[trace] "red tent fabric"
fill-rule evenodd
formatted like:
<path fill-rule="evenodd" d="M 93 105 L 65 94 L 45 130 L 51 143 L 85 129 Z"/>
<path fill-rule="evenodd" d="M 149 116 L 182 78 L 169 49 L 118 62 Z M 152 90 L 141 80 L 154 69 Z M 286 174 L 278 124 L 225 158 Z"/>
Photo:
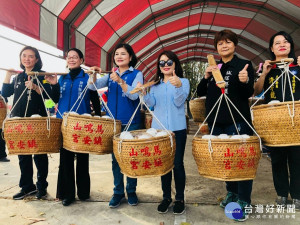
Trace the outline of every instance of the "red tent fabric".
<path fill-rule="evenodd" d="M 300 56 L 300 46 L 299 42 L 300 36 L 300 4 L 298 0 L 203 0 L 199 1 L 191 0 L 86 0 L 0 0 L 0 24 L 7 26 L 63 50 L 73 47 L 81 49 L 85 54 L 87 65 L 99 65 L 105 70 L 109 70 L 112 66 L 111 54 L 114 48 L 118 43 L 125 42 L 133 46 L 139 60 L 137 68 L 143 71 L 146 80 L 150 79 L 156 71 L 155 62 L 158 54 L 165 49 L 172 50 L 177 53 L 182 61 L 197 60 L 206 60 L 206 54 L 216 54 L 213 45 L 213 39 L 215 32 L 227 28 L 231 29 L 239 35 L 239 44 L 237 50 L 237 54 L 242 57 L 251 60 L 255 65 L 270 57 L 267 50 L 270 36 L 280 30 L 284 30 L 294 37 L 296 54 Z"/>

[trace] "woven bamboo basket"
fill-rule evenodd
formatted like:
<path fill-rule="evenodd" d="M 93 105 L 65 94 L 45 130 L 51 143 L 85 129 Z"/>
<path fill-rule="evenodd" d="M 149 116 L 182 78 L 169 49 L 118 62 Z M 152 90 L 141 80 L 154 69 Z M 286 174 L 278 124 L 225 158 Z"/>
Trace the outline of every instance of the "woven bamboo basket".
<path fill-rule="evenodd" d="M 293 146 L 300 145 L 300 102 L 299 101 L 295 102 L 294 101 L 295 107 L 294 117 L 290 117 L 290 113 L 293 114 L 293 102 L 284 102 L 272 104 L 264 105 L 254 106 L 252 110 L 253 114 L 253 124 L 257 132 L 266 146 Z"/>
<path fill-rule="evenodd" d="M 172 132 L 173 148 L 171 148 L 171 143 L 169 135 L 158 137 L 153 137 L 149 139 L 137 139 L 127 140 L 125 139 L 121 140 L 119 135 L 115 135 L 113 141 L 113 148 L 114 154 L 123 174 L 133 178 L 142 177 L 148 177 L 161 176 L 168 173 L 173 169 L 174 165 L 174 160 L 176 148 L 175 136 Z M 134 135 L 147 131 L 145 130 L 138 130 L 136 131 L 129 131 Z"/>
<path fill-rule="evenodd" d="M 199 98 L 191 100 L 189 102 L 190 113 L 191 112 L 194 122 L 200 122 L 204 121 L 206 113 L 206 109 L 205 104 L 206 98 Z"/>
<path fill-rule="evenodd" d="M 26 117 L 24 118 L 13 118 L 7 119 L 4 123 L 4 136 L 8 150 L 10 154 L 25 155 L 39 154 L 58 153 L 61 147 L 62 143 L 61 124 L 62 120 L 57 118 L 50 118 L 50 130 L 47 130 L 48 122 L 49 121 L 47 117 L 40 117 L 36 118 Z"/>
<path fill-rule="evenodd" d="M 217 180 L 228 181 L 235 181 L 250 180 L 255 178 L 259 160 L 261 156 L 260 149 L 260 145 L 258 137 L 252 136 L 248 139 L 239 140 L 233 139 L 212 139 L 211 144 L 213 152 L 210 155 L 208 141 L 207 139 L 203 139 L 199 136 L 194 137 L 192 145 L 192 152 L 197 165 L 199 174 L 205 177 Z"/>
<path fill-rule="evenodd" d="M 152 115 L 148 112 L 146 112 L 145 115 L 145 128 L 147 129 L 151 128 L 152 122 Z"/>
<path fill-rule="evenodd" d="M 199 123 L 199 129 L 200 127 L 199 134 L 206 135 L 210 134 L 209 127 L 207 123 L 201 124 L 203 123 Z"/>
<path fill-rule="evenodd" d="M 2 125 L 3 122 L 6 117 L 7 113 L 7 109 L 5 101 L 4 101 L 2 96 L 0 96 L 0 124 Z"/>
<path fill-rule="evenodd" d="M 114 132 L 114 122 L 112 119 L 104 118 L 100 118 L 88 116 L 69 114 L 67 118 L 66 113 L 63 118 L 62 128 L 63 140 L 63 147 L 68 150 L 79 153 L 89 153 L 101 155 L 105 154 L 109 154 L 113 152 L 113 143 L 112 143 Z M 121 121 L 116 120 L 116 134 L 121 132 Z"/>

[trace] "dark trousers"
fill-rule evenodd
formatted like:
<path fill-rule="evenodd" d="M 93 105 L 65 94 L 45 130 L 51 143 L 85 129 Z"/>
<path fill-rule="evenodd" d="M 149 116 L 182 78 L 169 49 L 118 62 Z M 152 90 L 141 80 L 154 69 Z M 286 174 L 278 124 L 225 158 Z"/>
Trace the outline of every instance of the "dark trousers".
<path fill-rule="evenodd" d="M 33 182 L 33 166 L 32 155 L 18 155 L 19 160 L 19 164 L 21 172 L 21 178 L 20 176 L 19 186 L 24 192 L 28 192 L 35 188 L 35 186 Z M 48 182 L 46 181 L 48 174 L 48 158 L 47 154 L 41 154 L 39 155 L 34 155 L 33 157 L 37 170 L 37 184 L 36 182 L 37 189 L 42 190 L 46 189 L 48 185 Z"/>
<path fill-rule="evenodd" d="M 246 202 L 251 205 L 251 194 L 252 190 L 253 180 L 248 180 L 244 181 L 227 181 L 226 184 L 226 190 L 234 193 L 238 195 L 238 199 Z M 237 131 L 235 126 L 233 125 L 235 124 L 228 125 L 216 124 L 215 126 L 212 134 L 215 135 L 225 134 L 232 135 L 237 135 Z M 240 134 L 246 134 L 251 135 L 254 133 L 253 132 L 246 122 L 240 122 L 236 124 Z M 212 124 L 209 124 L 210 131 L 212 128 Z"/>
<path fill-rule="evenodd" d="M 0 158 L 8 157 L 7 156 L 5 149 L 6 150 L 5 142 L 2 137 L 1 132 L 2 134 L 2 129 L 0 129 Z"/>
<path fill-rule="evenodd" d="M 114 180 L 114 190 L 113 188 L 114 194 L 124 194 L 124 176 L 121 172 L 121 170 L 117 161 L 114 155 L 114 153 L 112 153 L 112 169 Z M 126 178 L 127 180 L 126 191 L 127 193 L 131 193 L 136 192 L 137 180 L 136 178 L 132 178 L 128 177 Z M 139 129 L 140 125 L 138 124 L 131 124 L 128 130 L 128 131 L 135 130 Z M 122 126 L 122 131 L 124 130 L 125 126 Z"/>
<path fill-rule="evenodd" d="M 289 192 L 293 199 L 300 199 L 300 146 L 293 146 L 289 147 L 271 147 L 273 148 L 267 147 L 270 149 L 271 157 L 272 169 L 274 186 L 278 196 L 288 197 Z"/>
<path fill-rule="evenodd" d="M 173 170 L 174 174 L 175 187 L 176 191 L 175 200 L 179 201 L 184 200 L 184 193 L 186 180 L 186 176 L 185 171 L 183 159 L 184 159 L 184 155 L 187 136 L 186 129 L 183 130 L 175 131 L 174 131 L 176 143 L 176 150 L 174 162 L 174 166 Z M 171 199 L 171 191 L 172 175 L 172 171 L 171 171 L 165 175 L 164 174 L 161 178 L 161 184 L 163 192 L 163 198 L 166 199 Z"/>
<path fill-rule="evenodd" d="M 61 147 L 60 152 L 60 162 L 58 175 L 57 192 L 56 197 L 60 199 L 75 199 L 75 183 L 74 158 L 76 154 L 76 162 L 77 160 L 76 169 L 76 174 L 77 194 L 80 200 L 87 200 L 90 196 L 90 187 L 89 164 L 89 154 L 80 153 L 76 153 L 67 150 Z"/>

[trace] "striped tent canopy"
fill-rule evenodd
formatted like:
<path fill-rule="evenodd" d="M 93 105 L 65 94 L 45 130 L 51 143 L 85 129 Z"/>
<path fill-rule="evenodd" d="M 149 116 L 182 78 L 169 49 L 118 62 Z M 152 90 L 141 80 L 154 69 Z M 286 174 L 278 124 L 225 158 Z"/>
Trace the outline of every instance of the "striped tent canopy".
<path fill-rule="evenodd" d="M 283 30 L 291 34 L 295 42 L 296 55 L 300 55 L 300 0 L 294 0 L 8 0 L 0 0 L 0 24 L 7 26 L 65 51 L 70 47 L 76 47 L 82 50 L 85 54 L 87 65 L 98 65 L 108 71 L 112 65 L 112 51 L 117 44 L 124 42 L 129 43 L 133 48 L 139 60 L 137 68 L 143 72 L 146 80 L 150 79 L 156 72 L 155 62 L 159 53 L 164 50 L 172 50 L 177 54 L 182 62 L 194 60 L 205 61 L 207 54 L 216 54 L 213 44 L 214 33 L 226 28 L 231 29 L 239 35 L 239 44 L 236 51 L 239 56 L 250 60 L 256 65 L 269 57 L 268 50 L 268 41 L 271 36 L 278 31 Z"/>

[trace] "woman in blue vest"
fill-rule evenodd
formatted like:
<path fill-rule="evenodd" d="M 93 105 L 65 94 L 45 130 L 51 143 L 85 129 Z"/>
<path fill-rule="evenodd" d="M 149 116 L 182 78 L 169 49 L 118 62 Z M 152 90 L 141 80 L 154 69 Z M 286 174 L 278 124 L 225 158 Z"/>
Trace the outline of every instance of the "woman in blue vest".
<path fill-rule="evenodd" d="M 116 71 L 112 70 L 112 73 L 108 74 L 101 78 L 96 80 L 96 87 L 99 89 L 104 87 L 108 87 L 107 96 L 108 101 L 107 103 L 108 107 L 115 119 L 121 120 L 122 124 L 122 130 L 123 130 L 139 104 L 138 94 L 130 94 L 129 92 L 136 86 L 138 82 L 143 83 L 143 75 L 141 71 L 134 69 L 137 62 L 136 56 L 131 46 L 127 44 L 119 44 L 114 51 L 113 58 L 114 62 L 118 67 Z M 123 175 L 113 153 L 112 154 L 112 168 L 114 179 L 114 193 L 109 203 L 109 207 L 114 208 L 118 207 L 125 196 L 124 191 L 124 186 Z M 138 204 L 138 200 L 136 192 L 137 179 L 127 177 L 127 182 L 126 189 L 128 200 L 128 204 L 134 206 Z M 128 130 L 135 130 L 140 128 L 140 114 L 137 112 Z M 95 66 L 90 69 L 101 72 L 101 68 Z M 94 89 L 93 84 L 89 88 Z"/>
<path fill-rule="evenodd" d="M 190 87 L 188 79 L 183 78 L 183 71 L 179 60 L 176 54 L 171 51 L 164 51 L 159 56 L 157 62 L 157 73 L 154 79 L 159 82 L 150 88 L 150 93 L 144 97 L 146 104 L 150 107 L 154 107 L 154 114 L 164 126 L 168 130 L 174 131 L 176 143 L 176 150 L 174 162 L 174 170 L 173 168 L 176 194 L 173 209 L 173 214 L 181 214 L 185 212 L 184 192 L 186 180 L 185 170 L 183 161 L 187 136 L 186 127 L 186 121 L 184 104 L 188 96 L 190 89 Z M 169 172 L 161 177 L 161 184 L 163 192 L 163 199 L 156 210 L 160 213 L 166 213 L 172 201 L 171 193 L 172 171 Z M 151 127 L 158 129 L 162 129 L 156 120 L 153 119 Z"/>
<path fill-rule="evenodd" d="M 66 59 L 67 65 L 70 70 L 68 75 L 60 77 L 57 84 L 57 77 L 47 76 L 47 80 L 52 84 L 56 84 L 53 86 L 60 94 L 58 105 L 58 111 L 62 114 L 71 110 L 78 97 L 84 89 L 86 87 L 89 77 L 80 67 L 84 60 L 83 54 L 79 49 L 73 48 L 68 50 Z M 74 159 L 75 153 L 61 147 L 60 152 L 60 161 L 58 177 L 57 192 L 57 198 L 62 199 L 62 204 L 66 206 L 70 205 L 75 199 L 75 186 L 74 163 Z M 79 199 L 83 201 L 90 198 L 90 187 L 89 164 L 89 154 L 81 153 L 76 153 L 76 159 L 77 163 L 76 168 L 76 174 L 77 194 Z M 97 92 L 86 92 L 86 93 L 82 102 L 78 101 L 74 107 L 74 110 L 78 108 L 77 112 L 78 114 L 91 113 L 90 100 L 92 102 L 96 111 L 95 114 L 100 115 L 100 103 L 98 97 Z M 57 118 L 61 118 L 60 114 L 57 114 Z"/>

